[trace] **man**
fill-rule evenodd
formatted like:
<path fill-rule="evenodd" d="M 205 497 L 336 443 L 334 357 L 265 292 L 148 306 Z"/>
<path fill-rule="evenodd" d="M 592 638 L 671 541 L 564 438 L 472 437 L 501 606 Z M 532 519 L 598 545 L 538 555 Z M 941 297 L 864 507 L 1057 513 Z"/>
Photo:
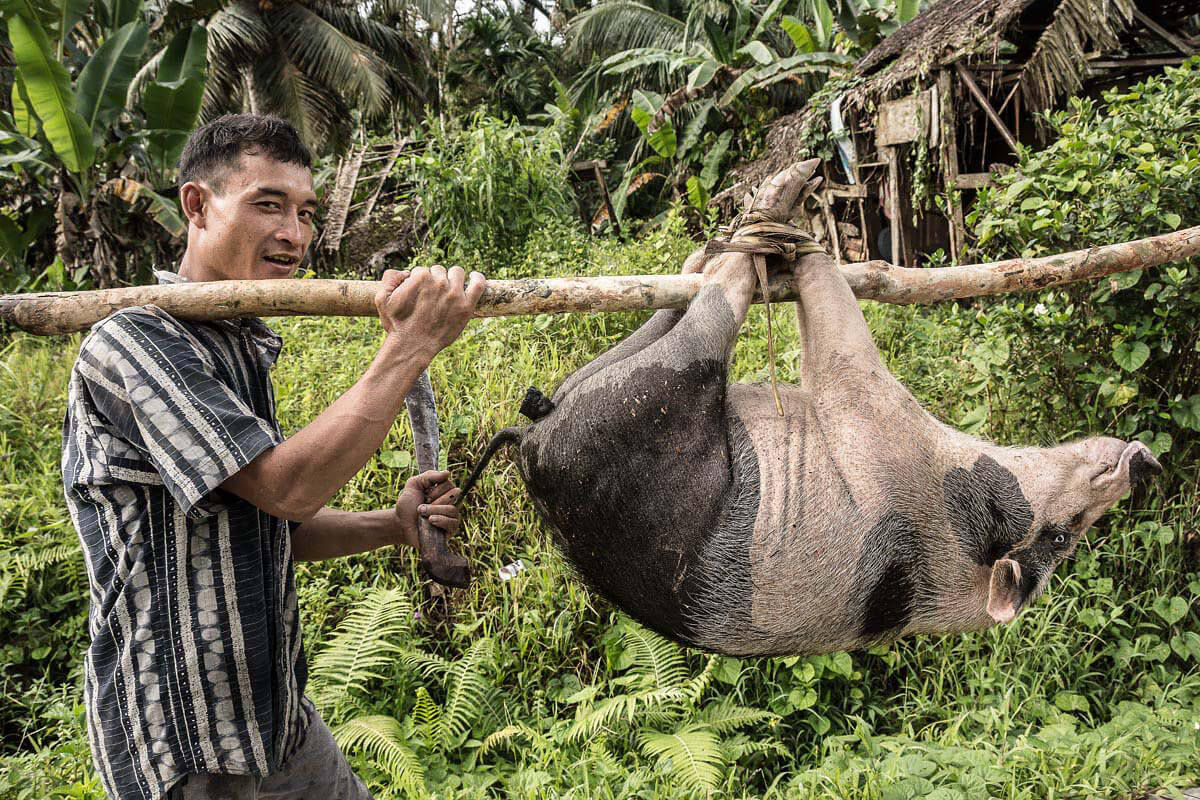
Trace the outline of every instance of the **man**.
<path fill-rule="evenodd" d="M 394 509 L 350 514 L 323 506 L 372 457 L 391 427 L 411 386 L 437 353 L 460 336 L 484 287 L 483 275 L 437 267 L 385 274 L 375 300 L 386 336 L 359 381 L 304 428 L 285 440 L 277 424 L 269 372 L 281 340 L 258 319 L 197 323 L 179 321 L 153 306 L 122 310 L 96 325 L 83 343 L 71 377 L 62 463 L 66 498 L 83 545 L 90 583 L 90 645 L 84 663 L 89 742 L 102 783 L 114 800 L 172 798 L 369 798 L 304 693 L 306 675 L 293 578 L 293 559 L 325 559 L 397 544 L 415 545 L 418 513 L 453 534 L 459 524 L 447 472 L 428 472 L 407 481 Z M 311 157 L 291 125 L 274 118 L 232 114 L 201 128 L 189 139 L 180 160 L 181 203 L 189 223 L 187 247 L 177 273 L 157 273 L 161 282 L 291 277 L 310 244 L 316 200 L 310 174 Z"/>

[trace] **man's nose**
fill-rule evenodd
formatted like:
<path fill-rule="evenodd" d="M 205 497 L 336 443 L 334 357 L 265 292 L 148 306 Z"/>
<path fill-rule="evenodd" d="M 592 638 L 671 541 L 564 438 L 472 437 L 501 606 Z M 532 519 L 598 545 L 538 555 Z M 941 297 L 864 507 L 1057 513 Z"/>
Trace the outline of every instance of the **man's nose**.
<path fill-rule="evenodd" d="M 276 232 L 276 238 L 293 245 L 300 245 L 303 241 L 304 234 L 303 225 L 297 212 L 293 212 L 286 215 L 280 226 Z"/>

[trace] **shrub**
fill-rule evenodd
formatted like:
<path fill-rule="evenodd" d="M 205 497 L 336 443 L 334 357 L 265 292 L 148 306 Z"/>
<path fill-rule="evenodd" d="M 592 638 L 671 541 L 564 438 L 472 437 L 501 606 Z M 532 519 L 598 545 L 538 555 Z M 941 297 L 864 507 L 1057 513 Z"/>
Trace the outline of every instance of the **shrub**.
<path fill-rule="evenodd" d="M 564 222 L 574 218 L 574 201 L 567 177 L 559 131 L 554 125 L 534 130 L 478 114 L 462 127 L 454 121 L 431 121 L 427 134 L 427 148 L 405 164 L 423 208 L 433 245 L 449 256 L 466 259 L 518 252 L 532 231 L 549 222 Z"/>
<path fill-rule="evenodd" d="M 1200 425 L 1200 258 L 1163 267 L 1118 274 L 1098 284 L 1080 284 L 1033 297 L 984 304 L 978 323 L 988 323 L 988 339 L 971 350 L 981 383 L 987 382 L 990 361 L 1015 362 L 1007 377 L 1043 373 L 1053 389 L 1056 416 L 1066 415 L 1083 429 L 1102 428 L 1118 436 L 1145 440 L 1157 454 L 1172 452 L 1171 463 L 1186 470 Z M 1023 152 L 1017 169 L 999 179 L 996 187 L 981 191 L 971 219 L 985 256 L 1038 255 L 1136 239 L 1200 223 L 1200 59 L 1194 59 L 1125 91 L 1106 92 L 1103 106 L 1087 99 L 1073 99 L 1070 110 L 1049 114 L 1046 120 L 1058 139 L 1042 152 Z M 982 339 L 982 327 L 967 331 L 971 339 Z M 971 421 L 982 421 L 991 409 L 985 408 Z M 1042 392 L 1045 385 L 1028 383 L 1028 390 Z"/>

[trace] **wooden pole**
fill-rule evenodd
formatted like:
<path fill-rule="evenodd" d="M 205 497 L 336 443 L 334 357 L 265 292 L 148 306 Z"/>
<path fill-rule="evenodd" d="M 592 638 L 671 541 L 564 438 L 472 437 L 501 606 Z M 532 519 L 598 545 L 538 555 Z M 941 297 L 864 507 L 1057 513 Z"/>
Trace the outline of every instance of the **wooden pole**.
<path fill-rule="evenodd" d="M 0 319 L 34 334 L 59 335 L 84 330 L 121 308 L 152 304 L 179 318 L 191 320 L 308 315 L 376 316 L 373 299 L 378 283 L 371 281 L 282 279 L 276 280 L 188 283 L 77 292 L 37 293 L 0 296 Z M 841 270 L 857 297 L 895 304 L 927 304 L 958 298 L 1037 290 L 1125 271 L 1163 265 L 1200 254 L 1199 226 L 1154 237 L 1045 257 L 931 269 L 897 267 L 879 260 L 841 265 Z M 685 307 L 702 286 L 703 275 L 640 275 L 636 276 L 553 278 L 490 281 L 475 312 L 480 317 L 557 313 L 625 311 Z M 795 300 L 800 296 L 791 275 L 778 275 L 769 285 L 772 302 Z"/>
<path fill-rule="evenodd" d="M 977 103 L 1010 147 L 1014 153 L 1019 152 L 1019 147 L 1016 139 L 993 108 L 967 68 L 962 62 L 956 62 L 955 66 L 959 76 Z"/>

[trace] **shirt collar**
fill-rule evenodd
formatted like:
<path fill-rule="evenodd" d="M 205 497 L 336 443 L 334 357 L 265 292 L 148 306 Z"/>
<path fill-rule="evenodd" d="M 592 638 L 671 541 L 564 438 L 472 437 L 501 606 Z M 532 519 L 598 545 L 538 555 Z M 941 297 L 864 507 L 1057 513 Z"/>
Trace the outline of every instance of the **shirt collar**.
<path fill-rule="evenodd" d="M 249 332 L 256 347 L 266 365 L 271 367 L 277 358 L 282 346 L 282 339 L 260 319 L 255 317 L 233 319 L 213 320 L 210 324 L 237 335 L 243 329 Z M 152 271 L 159 285 L 186 283 L 192 282 L 176 272 L 165 270 L 156 270 Z"/>

